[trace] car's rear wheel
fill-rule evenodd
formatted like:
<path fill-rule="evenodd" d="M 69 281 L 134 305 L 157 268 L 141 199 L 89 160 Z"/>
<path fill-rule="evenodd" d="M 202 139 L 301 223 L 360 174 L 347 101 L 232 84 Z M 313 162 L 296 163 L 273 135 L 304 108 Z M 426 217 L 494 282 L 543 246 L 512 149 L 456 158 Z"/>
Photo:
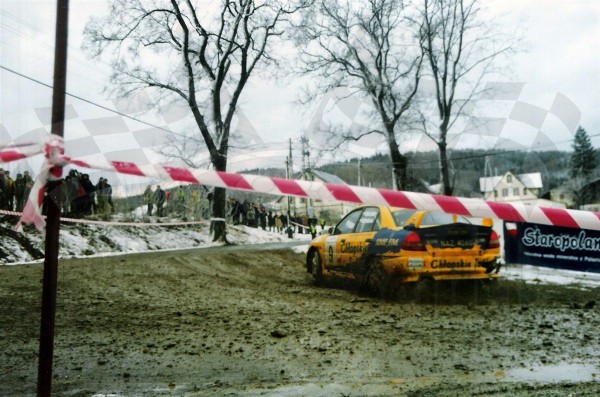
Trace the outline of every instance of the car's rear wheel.
<path fill-rule="evenodd" d="M 367 265 L 367 269 L 364 281 L 364 284 L 368 291 L 376 295 L 383 296 L 388 294 L 389 290 L 390 280 L 390 276 L 386 273 L 380 260 L 376 258 L 372 258 Z"/>
<path fill-rule="evenodd" d="M 314 279 L 315 283 L 320 283 L 323 279 L 323 272 L 321 259 L 319 253 L 313 249 L 309 254 L 308 260 L 311 267 L 311 273 Z"/>

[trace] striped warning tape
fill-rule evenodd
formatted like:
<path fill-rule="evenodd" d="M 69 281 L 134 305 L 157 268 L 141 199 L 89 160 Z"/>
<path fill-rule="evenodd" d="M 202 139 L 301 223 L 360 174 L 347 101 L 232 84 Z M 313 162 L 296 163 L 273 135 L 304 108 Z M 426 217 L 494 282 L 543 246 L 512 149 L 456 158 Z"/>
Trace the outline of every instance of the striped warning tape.
<path fill-rule="evenodd" d="M 316 181 L 305 181 L 236 173 L 175 167 L 167 165 L 153 165 L 139 166 L 130 162 L 107 161 L 103 162 L 89 162 L 73 159 L 62 154 L 62 141 L 51 135 L 43 151 L 46 155 L 47 163 L 41 175 L 49 176 L 52 167 L 70 164 L 79 167 L 109 171 L 132 175 L 149 177 L 160 180 L 192 183 L 252 192 L 299 197 L 316 200 L 347 202 L 360 205 L 382 205 L 402 208 L 443 212 L 481 218 L 490 217 L 512 222 L 525 222 L 594 230 L 600 230 L 600 213 L 585 211 L 535 206 L 519 203 L 486 201 L 474 198 L 465 198 L 336 184 Z M 37 196 L 33 189 L 23 221 L 36 223 L 38 229 L 40 223 L 37 213 L 43 197 L 42 191 L 44 184 L 37 184 Z M 5 157 L 16 159 L 16 155 Z M 10 150 L 21 152 L 18 148 Z M 5 161 L 4 157 L 0 156 L 0 160 Z"/>

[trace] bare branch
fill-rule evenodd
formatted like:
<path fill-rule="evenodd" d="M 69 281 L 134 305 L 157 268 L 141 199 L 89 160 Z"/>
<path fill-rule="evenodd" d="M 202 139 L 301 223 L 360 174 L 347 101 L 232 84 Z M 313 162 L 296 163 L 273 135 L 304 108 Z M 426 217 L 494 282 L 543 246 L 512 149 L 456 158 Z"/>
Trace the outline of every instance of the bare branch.
<path fill-rule="evenodd" d="M 511 47 L 507 46 L 497 50 L 489 49 L 499 40 L 493 37 L 496 33 L 488 33 L 489 29 L 481 20 L 478 0 L 423 0 L 420 15 L 424 22 L 421 29 L 421 40 L 423 51 L 427 57 L 429 69 L 435 84 L 435 99 L 438 111 L 438 129 L 436 137 L 424 126 L 424 133 L 435 141 L 440 150 L 440 176 L 445 194 L 451 194 L 448 164 L 446 153 L 448 132 L 463 112 L 467 103 L 471 103 L 479 92 L 484 77 L 489 71 L 489 66 L 501 55 L 511 51 Z M 459 101 L 456 96 L 458 86 L 461 82 L 467 98 Z"/>
<path fill-rule="evenodd" d="M 213 167 L 221 172 L 227 170 L 227 154 L 232 121 L 238 109 L 238 101 L 247 83 L 258 67 L 275 60 L 269 53 L 271 41 L 281 35 L 284 30 L 281 26 L 294 12 L 309 5 L 307 0 L 295 0 L 291 2 L 246 0 L 223 0 L 214 16 L 195 9 L 198 3 L 190 0 L 177 0 L 154 2 L 139 0 L 112 0 L 108 16 L 93 18 L 85 27 L 85 49 L 94 57 L 109 58 L 113 65 L 113 87 L 122 94 L 142 90 L 152 94 L 157 103 L 174 99 L 184 103 L 189 109 L 194 126 L 189 141 L 177 141 L 182 146 L 171 145 L 171 149 L 165 151 L 189 165 L 197 164 L 193 157 L 208 151 Z M 218 218 L 224 217 L 224 192 L 218 194 L 223 200 L 214 200 L 213 215 Z M 203 145 L 191 144 L 194 138 Z"/>
<path fill-rule="evenodd" d="M 407 19 L 403 2 L 399 0 L 364 0 L 361 5 L 348 1 L 323 0 L 303 15 L 298 41 L 302 42 L 301 53 L 301 73 L 318 75 L 323 80 L 315 90 L 321 94 L 342 87 L 354 92 L 359 92 L 368 97 L 372 107 L 371 113 L 380 127 L 375 129 L 364 125 L 363 130 L 350 133 L 338 132 L 336 142 L 360 139 L 376 130 L 386 135 L 395 171 L 397 187 L 406 185 L 406 161 L 403 157 L 396 142 L 397 124 L 416 94 L 419 81 L 422 58 L 419 45 L 402 41 L 407 37 L 414 37 L 417 33 L 406 28 Z"/>

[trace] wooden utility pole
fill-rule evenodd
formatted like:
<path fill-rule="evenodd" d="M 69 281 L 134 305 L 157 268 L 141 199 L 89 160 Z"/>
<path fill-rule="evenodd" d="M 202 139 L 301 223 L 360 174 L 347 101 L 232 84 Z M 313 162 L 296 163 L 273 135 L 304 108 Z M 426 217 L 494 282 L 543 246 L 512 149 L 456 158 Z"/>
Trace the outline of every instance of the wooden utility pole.
<path fill-rule="evenodd" d="M 309 142 L 307 137 L 304 134 L 301 138 L 302 152 L 302 165 L 303 169 L 302 171 L 304 179 L 308 181 L 314 181 L 314 176 L 311 169 L 310 159 Z M 313 208 L 313 200 L 308 198 L 305 202 L 305 213 L 308 214 L 309 208 Z"/>
<path fill-rule="evenodd" d="M 52 388 L 53 353 L 57 286 L 60 214 L 60 195 L 50 194 L 56 189 L 60 187 L 61 181 L 54 179 L 52 175 L 60 177 L 62 173 L 62 168 L 51 170 L 51 176 L 46 186 L 47 198 L 58 197 L 58 199 L 47 199 L 47 220 L 45 242 L 45 253 L 40 334 L 37 397 L 50 397 Z M 57 0 L 57 9 L 55 43 L 55 54 L 53 84 L 52 120 L 51 133 L 63 137 L 64 133 L 65 98 L 66 88 L 68 21 L 68 0 Z"/>
<path fill-rule="evenodd" d="M 292 140 L 290 137 L 289 139 L 289 179 L 294 179 L 293 172 L 293 165 L 292 146 Z M 296 199 L 295 197 L 291 198 L 291 199 L 293 206 L 293 212 L 289 213 L 295 215 L 296 211 Z M 288 211 L 290 211 L 289 206 L 288 207 Z M 290 200 L 290 198 L 287 199 Z"/>
<path fill-rule="evenodd" d="M 361 159 L 358 159 L 357 179 L 357 186 L 362 186 L 363 181 L 362 180 L 362 166 Z"/>

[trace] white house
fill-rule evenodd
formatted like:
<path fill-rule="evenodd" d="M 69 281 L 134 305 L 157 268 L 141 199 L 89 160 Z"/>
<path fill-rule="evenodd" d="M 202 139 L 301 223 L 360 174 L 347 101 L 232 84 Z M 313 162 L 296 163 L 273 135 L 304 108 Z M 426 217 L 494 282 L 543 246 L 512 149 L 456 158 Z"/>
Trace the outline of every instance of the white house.
<path fill-rule="evenodd" d="M 485 177 L 479 178 L 480 191 L 483 195 L 485 200 L 490 201 L 508 202 L 515 201 L 525 202 L 530 201 L 537 201 L 543 187 L 541 173 L 532 173 L 516 175 L 509 171 L 502 176 Z"/>

